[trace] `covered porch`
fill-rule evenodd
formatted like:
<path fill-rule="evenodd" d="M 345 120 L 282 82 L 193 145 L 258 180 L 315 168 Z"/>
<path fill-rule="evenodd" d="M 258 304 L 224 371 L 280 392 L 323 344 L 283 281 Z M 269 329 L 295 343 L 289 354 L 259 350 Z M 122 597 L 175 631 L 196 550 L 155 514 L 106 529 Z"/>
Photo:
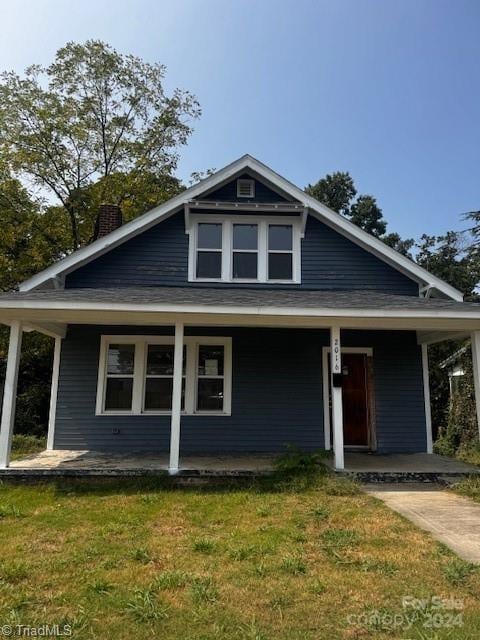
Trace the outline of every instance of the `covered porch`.
<path fill-rule="evenodd" d="M 174 474 L 226 465 L 237 471 L 265 470 L 271 462 L 251 459 L 245 469 L 246 462 L 227 458 L 238 453 L 222 445 L 221 430 L 210 434 L 209 461 L 184 447 L 195 437 L 194 421 L 208 429 L 211 422 L 227 426 L 248 407 L 262 412 L 263 429 L 274 406 L 272 396 L 282 400 L 282 423 L 294 444 L 296 430 L 306 417 L 301 413 L 307 400 L 311 409 L 309 433 L 316 433 L 308 448 L 332 449 L 334 470 L 350 470 L 355 452 L 345 446 L 345 383 L 347 354 L 360 353 L 376 367 L 376 400 L 370 408 L 384 420 L 387 415 L 393 452 L 412 451 L 432 456 L 432 436 L 428 379 L 428 343 L 471 335 L 478 411 L 480 415 L 480 313 L 477 305 L 438 299 L 367 292 L 284 291 L 160 288 L 137 289 L 55 290 L 5 294 L 0 297 L 0 320 L 11 327 L 0 435 L 0 469 L 20 469 L 21 462 L 10 463 L 11 440 L 14 426 L 17 379 L 23 331 L 37 330 L 55 338 L 55 345 L 47 452 L 31 460 L 32 466 L 52 465 L 59 472 L 83 464 L 93 472 L 95 464 L 122 466 L 119 451 L 83 447 L 80 427 L 74 455 L 66 444 L 57 447 L 56 432 L 60 370 L 64 343 L 77 331 L 76 358 L 89 348 L 78 328 L 95 329 L 89 361 L 101 370 L 101 347 L 96 341 L 105 334 L 128 333 L 123 342 L 139 344 L 138 350 L 143 355 L 149 338 L 167 334 L 172 348 L 171 397 L 170 408 L 161 414 L 143 412 L 141 395 L 133 391 L 138 413 L 101 414 L 101 395 L 90 382 L 88 408 L 67 417 L 84 423 L 87 417 L 115 432 L 117 421 L 128 432 L 123 447 L 132 442 L 137 451 L 141 448 L 131 424 L 151 424 L 142 448 L 148 450 L 150 434 L 156 434 L 155 425 L 162 425 L 166 445 L 164 452 L 154 451 L 147 465 Z M 299 344 L 306 358 L 318 350 L 315 368 L 308 369 L 308 394 L 299 405 L 297 394 L 306 385 L 300 384 L 288 399 L 289 386 L 278 388 L 274 382 L 265 384 L 271 390 L 253 405 L 236 403 L 236 391 L 222 413 L 222 420 L 196 414 L 192 398 L 184 400 L 192 405 L 190 415 L 182 403 L 184 379 L 195 364 L 183 366 L 184 348 L 200 340 L 196 336 L 222 336 L 233 341 L 233 354 L 239 360 L 248 341 L 246 331 L 255 336 L 263 359 L 287 343 L 292 359 Z M 241 376 L 243 402 L 255 402 L 249 380 L 262 364 L 259 381 L 283 365 L 278 357 L 268 361 L 257 359 L 253 365 L 243 357 L 241 374 L 233 369 L 233 382 Z M 399 359 L 406 348 L 415 361 L 411 368 L 402 365 L 402 378 L 398 381 Z M 139 469 L 138 452 L 121 450 L 132 472 Z M 408 412 L 402 411 L 414 405 L 416 445 L 412 447 Z M 303 367 L 296 353 L 296 372 L 283 371 L 283 383 L 293 382 Z M 369 436 L 367 449 L 383 453 L 377 438 Z M 269 424 L 271 440 L 275 441 L 276 417 Z M 393 466 L 399 462 L 386 456 L 381 464 Z M 239 428 L 235 434 L 237 444 L 245 436 Z M 244 341 L 235 339 L 234 331 L 244 332 Z M 302 337 L 300 342 L 288 339 L 288 333 Z M 380 368 L 388 378 L 388 386 L 379 375 Z M 412 371 L 415 375 L 410 385 L 404 383 Z M 269 452 L 267 439 L 260 451 Z M 370 341 L 373 334 L 381 337 L 374 344 Z M 278 332 L 276 346 L 270 332 Z M 257 457 L 259 452 L 252 443 L 251 450 Z M 381 456 L 369 456 L 380 464 Z M 282 446 L 290 441 L 282 435 Z M 432 457 L 440 466 L 448 464 Z M 271 342 L 261 340 L 269 334 Z M 224 374 L 224 385 L 230 383 Z"/>

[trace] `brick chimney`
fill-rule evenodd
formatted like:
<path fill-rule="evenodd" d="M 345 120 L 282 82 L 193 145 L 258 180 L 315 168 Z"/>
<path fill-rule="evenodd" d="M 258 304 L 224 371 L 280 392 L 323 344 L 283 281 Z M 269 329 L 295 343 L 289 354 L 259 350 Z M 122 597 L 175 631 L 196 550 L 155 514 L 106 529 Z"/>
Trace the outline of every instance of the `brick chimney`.
<path fill-rule="evenodd" d="M 96 240 L 107 235 L 122 225 L 122 212 L 120 206 L 114 204 L 104 203 L 99 206 L 99 210 L 96 224 L 95 235 Z"/>

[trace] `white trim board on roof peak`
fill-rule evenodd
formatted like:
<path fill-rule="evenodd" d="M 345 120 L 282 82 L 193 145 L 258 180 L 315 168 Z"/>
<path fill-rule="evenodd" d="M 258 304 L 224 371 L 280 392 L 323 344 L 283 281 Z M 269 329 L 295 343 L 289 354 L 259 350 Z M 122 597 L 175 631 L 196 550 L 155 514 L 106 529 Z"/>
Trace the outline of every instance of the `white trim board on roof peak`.
<path fill-rule="evenodd" d="M 180 210 L 188 201 L 219 187 L 247 170 L 270 186 L 307 206 L 310 213 L 346 237 L 414 280 L 423 286 L 428 286 L 449 298 L 456 300 L 463 300 L 463 294 L 453 287 L 435 276 L 381 241 L 362 230 L 343 216 L 330 209 L 253 157 L 246 154 L 168 201 L 156 207 L 105 236 L 80 249 L 19 285 L 20 291 L 29 291 L 67 274 L 141 233 Z"/>

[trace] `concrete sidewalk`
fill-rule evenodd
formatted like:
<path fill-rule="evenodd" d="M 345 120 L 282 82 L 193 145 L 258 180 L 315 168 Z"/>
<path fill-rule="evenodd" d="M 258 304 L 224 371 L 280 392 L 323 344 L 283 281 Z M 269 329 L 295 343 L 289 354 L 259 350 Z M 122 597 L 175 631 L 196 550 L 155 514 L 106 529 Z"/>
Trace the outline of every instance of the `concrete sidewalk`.
<path fill-rule="evenodd" d="M 464 559 L 471 562 L 480 563 L 480 505 L 465 497 L 459 496 L 436 485 L 414 484 L 386 484 L 384 485 L 364 485 L 363 489 L 369 494 L 383 501 L 387 506 L 401 514 L 421 528 L 429 532 L 438 540 L 442 542 Z"/>

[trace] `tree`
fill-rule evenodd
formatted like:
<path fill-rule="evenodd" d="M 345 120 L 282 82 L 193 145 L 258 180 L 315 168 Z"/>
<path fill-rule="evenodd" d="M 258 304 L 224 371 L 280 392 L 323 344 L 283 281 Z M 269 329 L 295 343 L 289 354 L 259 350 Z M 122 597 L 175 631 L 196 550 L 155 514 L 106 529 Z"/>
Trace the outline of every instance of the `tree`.
<path fill-rule="evenodd" d="M 315 198 L 333 210 L 346 216 L 350 209 L 350 205 L 357 192 L 352 178 L 348 172 L 335 172 L 332 174 L 328 174 L 323 178 L 319 179 L 314 185 L 308 185 L 305 189 L 306 193 Z"/>
<path fill-rule="evenodd" d="M 431 236 L 424 233 L 417 245 L 418 252 L 416 256 L 416 261 L 427 270 L 450 284 L 465 293 L 466 299 L 478 299 L 475 290 L 480 278 L 480 264 L 476 247 L 467 240 L 464 234 L 449 230 L 444 236 Z"/>
<path fill-rule="evenodd" d="M 347 214 L 351 221 L 356 224 L 369 233 L 377 237 L 381 237 L 386 232 L 387 224 L 383 217 L 382 211 L 378 206 L 374 197 L 369 195 L 360 195 L 356 202 L 351 205 L 350 210 Z"/>
<path fill-rule="evenodd" d="M 114 176 L 143 176 L 147 174 L 159 179 L 165 175 L 170 176 L 177 164 L 179 147 L 186 143 L 192 130 L 191 121 L 200 115 L 199 103 L 191 93 L 177 89 L 167 96 L 162 85 L 166 70 L 163 65 L 147 63 L 135 56 L 120 54 L 102 41 L 90 40 L 83 44 L 69 43 L 57 52 L 54 62 L 46 67 L 35 65 L 28 68 L 23 78 L 12 72 L 2 73 L 0 87 L 0 154 L 7 162 L 14 176 L 42 189 L 43 194 L 55 196 L 68 216 L 72 249 L 78 248 L 82 241 L 80 227 L 85 224 L 84 198 L 86 189 L 97 182 L 101 200 Z"/>
<path fill-rule="evenodd" d="M 383 242 L 403 255 L 411 259 L 413 259 L 411 252 L 411 250 L 415 244 L 415 240 L 412 238 L 402 239 L 400 235 L 395 232 L 391 232 L 393 233 L 386 234 L 381 238 Z"/>
<path fill-rule="evenodd" d="M 387 244 L 409 258 L 412 257 L 410 251 L 414 244 L 414 239 L 403 239 L 396 233 L 386 234 L 387 224 L 382 211 L 374 197 L 366 194 L 361 195 L 354 201 L 357 191 L 354 181 L 349 172 L 335 172 L 320 179 L 313 185 L 309 184 L 305 189 L 307 193 L 335 211 L 350 219 L 356 225 L 374 236 L 379 238 Z"/>

